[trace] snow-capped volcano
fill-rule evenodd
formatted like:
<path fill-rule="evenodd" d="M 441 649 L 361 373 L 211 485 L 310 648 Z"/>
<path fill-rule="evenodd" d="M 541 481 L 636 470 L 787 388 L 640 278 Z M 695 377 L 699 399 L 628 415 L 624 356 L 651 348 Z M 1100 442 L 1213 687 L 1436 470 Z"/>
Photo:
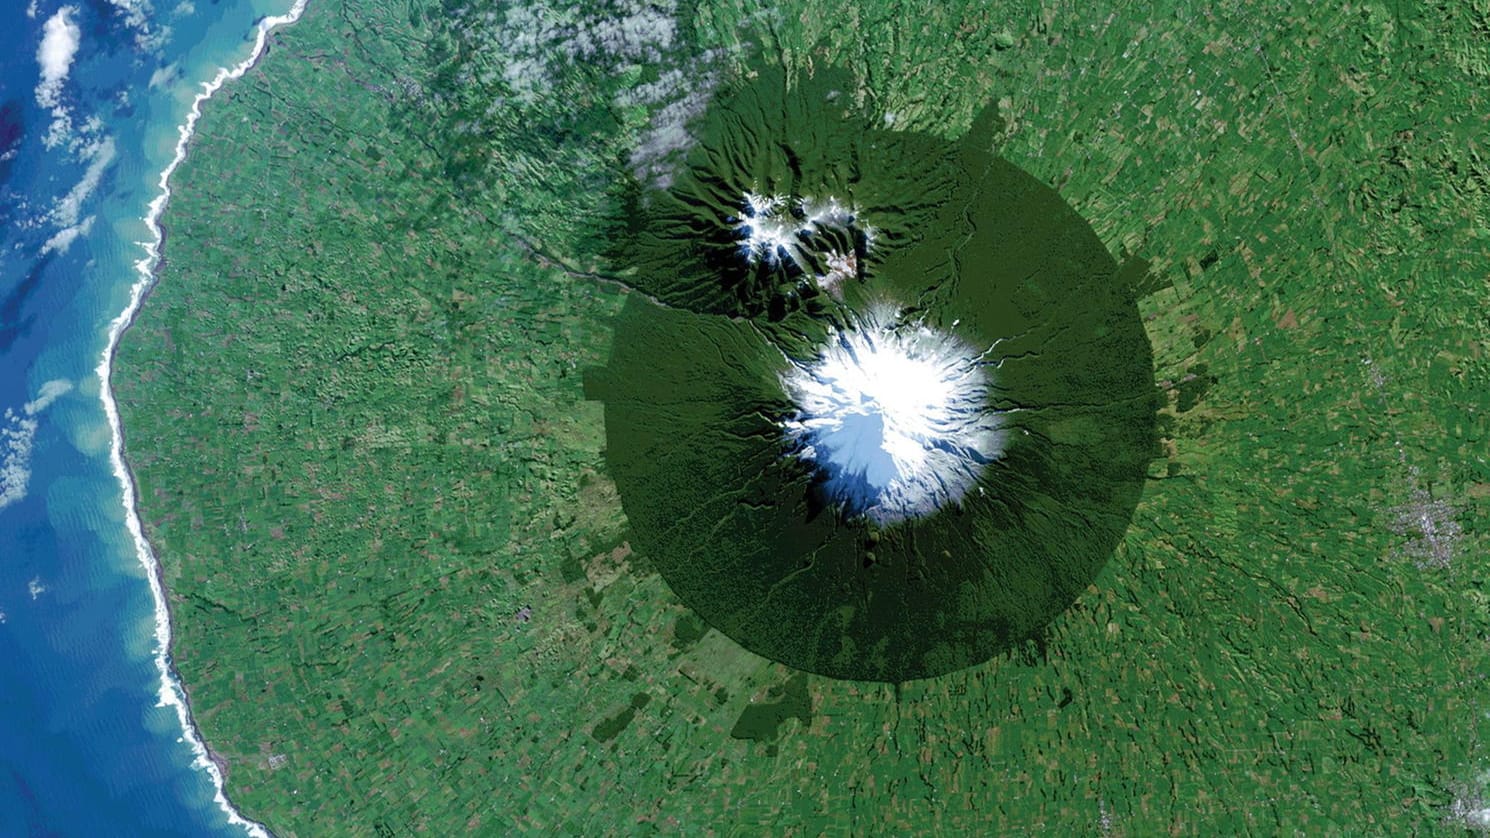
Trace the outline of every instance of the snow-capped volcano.
<path fill-rule="evenodd" d="M 813 362 L 794 365 L 783 377 L 784 388 L 799 409 L 783 425 L 786 434 L 799 445 L 798 455 L 817 464 L 825 472 L 827 493 L 851 514 L 862 514 L 883 525 L 925 515 L 959 500 L 972 488 L 983 468 L 1000 455 L 999 415 L 987 405 L 989 382 L 981 353 L 949 334 L 915 322 L 901 322 L 897 311 L 884 305 L 867 311 L 851 328 L 834 333 Z"/>

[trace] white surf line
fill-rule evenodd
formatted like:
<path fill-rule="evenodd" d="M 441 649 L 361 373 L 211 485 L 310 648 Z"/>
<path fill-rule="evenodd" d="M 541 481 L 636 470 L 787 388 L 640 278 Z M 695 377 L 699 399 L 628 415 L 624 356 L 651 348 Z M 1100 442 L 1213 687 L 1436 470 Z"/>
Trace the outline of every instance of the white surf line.
<path fill-rule="evenodd" d="M 160 675 L 159 705 L 174 708 L 183 732 L 181 740 L 189 744 L 195 756 L 192 767 L 207 772 L 215 788 L 214 800 L 232 825 L 240 826 L 254 838 L 271 838 L 267 827 L 245 817 L 227 800 L 222 770 L 214 763 L 191 717 L 184 689 L 173 670 L 170 657 L 171 629 L 167 601 L 160 565 L 145 537 L 136 504 L 136 488 L 123 459 L 123 434 L 117 406 L 110 384 L 114 356 L 120 337 L 135 317 L 154 278 L 154 269 L 159 264 L 163 235 L 159 221 L 171 195 L 169 179 L 186 156 L 190 138 L 201 115 L 201 106 L 227 82 L 242 77 L 263 55 L 271 30 L 297 21 L 305 9 L 306 0 L 296 0 L 288 13 L 259 20 L 254 46 L 248 58 L 231 68 L 220 68 L 213 80 L 203 83 L 179 132 L 173 158 L 159 175 L 159 192 L 149 205 L 145 221 L 153 240 L 141 243 L 147 254 L 134 264 L 139 277 L 133 284 L 127 306 L 109 325 L 107 343 L 96 371 L 101 383 L 100 395 L 111 431 L 111 468 L 121 487 L 126 524 L 135 545 L 137 558 L 145 569 L 155 605 L 155 662 Z"/>

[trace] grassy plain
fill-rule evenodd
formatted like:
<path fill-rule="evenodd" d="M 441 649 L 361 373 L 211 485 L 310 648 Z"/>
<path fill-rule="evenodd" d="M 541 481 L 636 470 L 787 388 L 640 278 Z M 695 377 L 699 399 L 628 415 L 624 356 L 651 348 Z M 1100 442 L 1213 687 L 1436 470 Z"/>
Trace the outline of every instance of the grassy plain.
<path fill-rule="evenodd" d="M 233 800 L 284 835 L 492 832 L 779 834 L 1285 832 L 1398 835 L 1454 829 L 1455 810 L 1490 798 L 1487 711 L 1490 329 L 1484 313 L 1490 261 L 1490 11 L 1484 4 L 1082 3 L 606 3 L 589 11 L 496 3 L 478 10 L 373 0 L 316 0 L 254 72 L 212 100 L 177 182 L 161 279 L 122 347 L 115 377 L 148 529 L 165 565 L 177 626 L 176 658 L 206 737 L 228 763 Z M 636 551 L 603 466 L 601 406 L 584 400 L 580 371 L 604 363 L 624 291 L 595 277 L 589 241 L 618 160 L 645 168 L 668 138 L 651 123 L 758 46 L 800 72 L 831 63 L 856 72 L 861 96 L 902 126 L 958 136 L 989 97 L 1008 120 L 1005 156 L 1054 187 L 1087 218 L 1119 262 L 1136 253 L 1154 264 L 1143 309 L 1167 403 L 1159 417 L 1165 446 L 1118 554 L 1043 642 L 945 678 L 888 686 L 826 680 L 767 663 L 698 624 Z"/>

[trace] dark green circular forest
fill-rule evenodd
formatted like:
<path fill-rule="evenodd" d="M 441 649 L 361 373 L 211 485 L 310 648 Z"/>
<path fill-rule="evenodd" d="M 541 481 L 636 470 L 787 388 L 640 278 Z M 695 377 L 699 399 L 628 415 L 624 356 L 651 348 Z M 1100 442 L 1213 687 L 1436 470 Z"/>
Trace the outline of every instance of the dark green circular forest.
<path fill-rule="evenodd" d="M 793 76 L 759 68 L 721 91 L 691 129 L 695 142 L 669 185 L 627 182 L 606 245 L 617 275 L 634 290 L 617 319 L 610 362 L 588 376 L 587 394 L 604 403 L 607 465 L 621 496 L 635 547 L 650 559 L 676 594 L 706 622 L 760 655 L 806 671 L 843 679 L 891 682 L 933 677 L 973 665 L 1034 638 L 1093 581 L 1128 526 L 1156 447 L 1153 358 L 1129 281 L 1088 224 L 1055 191 L 997 154 L 1000 118 L 990 105 L 959 140 L 890 128 L 882 115 L 852 103 L 853 77 L 835 69 Z M 982 407 L 999 425 L 999 449 L 965 494 L 927 514 L 889 522 L 853 514 L 824 490 L 823 472 L 782 429 L 796 409 L 782 383 L 787 370 L 810 362 L 825 343 L 856 327 L 870 307 L 892 305 L 901 322 L 949 334 L 976 351 L 990 383 Z M 798 225 L 763 248 L 740 232 L 769 211 Z M 806 217 L 832 199 L 834 223 L 810 224 Z"/>

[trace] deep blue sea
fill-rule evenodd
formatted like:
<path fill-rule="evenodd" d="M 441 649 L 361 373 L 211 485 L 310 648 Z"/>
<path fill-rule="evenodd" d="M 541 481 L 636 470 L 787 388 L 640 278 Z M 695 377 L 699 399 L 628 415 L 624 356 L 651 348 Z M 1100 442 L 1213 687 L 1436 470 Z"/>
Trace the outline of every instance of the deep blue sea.
<path fill-rule="evenodd" d="M 213 777 L 202 768 L 174 708 L 163 703 L 151 583 L 129 533 L 121 485 L 110 464 L 112 434 L 97 372 L 111 323 L 126 307 L 152 232 L 144 220 L 161 172 L 173 159 L 179 130 L 203 82 L 250 56 L 260 19 L 287 12 L 292 0 L 0 0 L 0 401 L 0 835 L 243 835 L 216 801 Z"/>

